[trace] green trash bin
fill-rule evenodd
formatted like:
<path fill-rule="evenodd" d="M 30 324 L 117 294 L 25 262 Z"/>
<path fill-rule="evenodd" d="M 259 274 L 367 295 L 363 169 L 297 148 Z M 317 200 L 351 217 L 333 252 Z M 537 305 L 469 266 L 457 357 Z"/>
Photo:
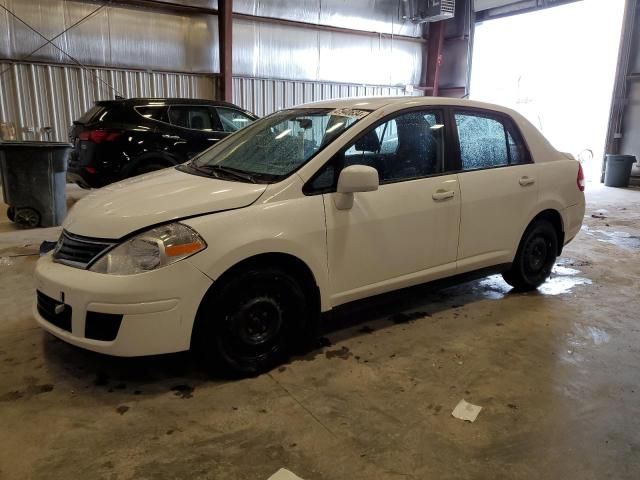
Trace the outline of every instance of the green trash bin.
<path fill-rule="evenodd" d="M 68 156 L 72 148 L 72 144 L 60 142 L 18 141 L 0 142 L 0 173 L 2 183 L 4 202 L 9 206 L 7 214 L 10 220 L 24 227 L 47 227 L 60 225 L 66 216 L 66 173 Z"/>
<path fill-rule="evenodd" d="M 605 176 L 604 181 L 605 185 L 611 187 L 627 187 L 629 183 L 632 167 L 636 160 L 635 156 L 631 155 L 615 155 L 607 154 L 606 159 Z"/>

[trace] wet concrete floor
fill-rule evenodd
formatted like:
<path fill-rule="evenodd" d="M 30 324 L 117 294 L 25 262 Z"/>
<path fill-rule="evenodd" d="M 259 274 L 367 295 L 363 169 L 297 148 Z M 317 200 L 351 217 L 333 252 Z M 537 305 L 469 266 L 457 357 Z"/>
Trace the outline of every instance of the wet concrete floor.
<path fill-rule="evenodd" d="M 187 353 L 139 359 L 116 359 L 85 352 L 62 343 L 38 329 L 30 313 L 33 292 L 32 273 L 40 240 L 56 236 L 56 229 L 17 232 L 3 223 L 0 236 L 0 479 L 178 479 L 265 479 L 283 466 L 305 479 L 441 479 L 640 478 L 640 327 L 639 316 L 640 190 L 611 189 L 592 185 L 584 230 L 565 250 L 550 280 L 535 293 L 514 294 L 498 275 L 446 288 L 418 288 L 382 297 L 344 309 L 328 321 L 324 337 L 317 349 L 257 378 L 237 381 L 207 378 Z M 483 407 L 474 424 L 453 418 L 450 413 L 461 399 Z"/>

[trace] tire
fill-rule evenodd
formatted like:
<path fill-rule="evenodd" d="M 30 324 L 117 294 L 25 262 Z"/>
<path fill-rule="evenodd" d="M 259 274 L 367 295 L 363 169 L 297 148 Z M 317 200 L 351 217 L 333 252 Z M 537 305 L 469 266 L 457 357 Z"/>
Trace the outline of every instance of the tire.
<path fill-rule="evenodd" d="M 544 283 L 549 276 L 557 258 L 558 246 L 558 235 L 552 224 L 548 220 L 540 219 L 533 222 L 526 230 L 521 241 L 514 261 L 510 269 L 503 273 L 504 280 L 518 291 L 529 291 L 537 288 Z"/>
<path fill-rule="evenodd" d="M 7 213 L 6 214 L 8 219 L 12 222 L 16 221 L 15 220 L 15 207 L 11 206 L 10 205 L 7 209 Z"/>
<path fill-rule="evenodd" d="M 145 163 L 137 167 L 134 171 L 134 176 L 142 175 L 148 173 L 166 168 L 168 168 L 168 165 L 155 162 Z"/>
<path fill-rule="evenodd" d="M 207 369 L 213 372 L 222 370 L 235 376 L 252 376 L 269 370 L 286 359 L 297 342 L 302 336 L 309 313 L 308 300 L 296 279 L 286 272 L 276 268 L 267 267 L 251 269 L 237 274 L 206 298 L 200 312 L 193 332 L 195 350 Z"/>

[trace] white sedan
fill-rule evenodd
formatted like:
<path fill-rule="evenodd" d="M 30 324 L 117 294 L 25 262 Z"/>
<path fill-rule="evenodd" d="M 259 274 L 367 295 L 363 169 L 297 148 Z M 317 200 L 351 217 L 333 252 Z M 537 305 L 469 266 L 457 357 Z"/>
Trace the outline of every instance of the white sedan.
<path fill-rule="evenodd" d="M 583 173 L 577 160 L 556 150 L 523 116 L 498 106 L 456 99 L 406 97 L 338 100 L 304 105 L 275 113 L 230 136 L 184 165 L 114 184 L 84 197 L 70 212 L 55 250 L 39 260 L 36 270 L 37 294 L 33 315 L 44 329 L 70 344 L 116 356 L 149 355 L 195 349 L 209 366 L 224 366 L 243 375 L 264 371 L 283 359 L 294 344 L 314 332 L 321 313 L 345 303 L 397 289 L 468 272 L 502 271 L 505 280 L 519 290 L 535 289 L 545 281 L 563 247 L 579 232 L 585 209 Z"/>

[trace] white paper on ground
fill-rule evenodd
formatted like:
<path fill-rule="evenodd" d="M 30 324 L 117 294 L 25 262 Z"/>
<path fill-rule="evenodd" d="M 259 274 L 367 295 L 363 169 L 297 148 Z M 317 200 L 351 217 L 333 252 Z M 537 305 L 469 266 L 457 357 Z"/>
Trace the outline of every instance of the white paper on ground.
<path fill-rule="evenodd" d="M 457 405 L 452 412 L 452 416 L 459 419 L 471 422 L 475 421 L 482 408 L 482 407 L 471 404 L 462 399 Z"/>
<path fill-rule="evenodd" d="M 280 468 L 277 472 L 270 476 L 268 480 L 303 480 L 301 478 L 284 468 Z"/>

